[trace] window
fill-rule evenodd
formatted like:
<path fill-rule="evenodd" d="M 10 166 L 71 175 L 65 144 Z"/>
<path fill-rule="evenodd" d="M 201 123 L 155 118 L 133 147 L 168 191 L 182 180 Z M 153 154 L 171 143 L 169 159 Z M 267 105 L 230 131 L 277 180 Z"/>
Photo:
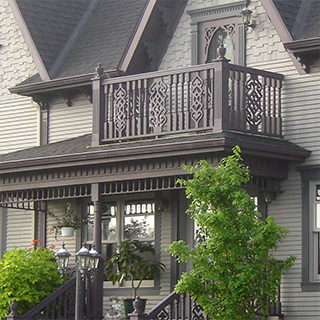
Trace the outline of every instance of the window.
<path fill-rule="evenodd" d="M 134 201 L 120 201 L 108 203 L 103 203 L 102 208 L 102 254 L 106 259 L 114 254 L 118 245 L 123 241 L 127 239 L 134 239 L 150 243 L 151 245 L 155 245 L 155 204 L 154 200 L 136 200 Z M 88 243 L 93 242 L 93 224 L 88 224 L 87 231 L 87 239 Z M 93 220 L 93 205 L 88 205 L 88 213 L 89 219 Z"/>
<path fill-rule="evenodd" d="M 312 184 L 310 189 L 311 189 L 312 204 L 311 211 L 310 227 L 311 233 L 310 235 L 311 259 L 310 263 L 311 267 L 311 277 L 316 281 L 320 281 L 320 253 L 319 255 L 320 249 L 320 181 L 319 184 Z"/>
<path fill-rule="evenodd" d="M 301 176 L 302 204 L 302 281 L 301 285 L 303 291 L 320 291 L 320 252 L 319 254 L 320 246 L 320 166 L 315 165 L 313 166 L 303 166 L 299 168 Z"/>
<path fill-rule="evenodd" d="M 230 60 L 231 63 L 235 63 L 241 65 L 245 65 L 245 29 L 243 23 L 242 18 L 240 13 L 246 4 L 246 1 L 240 1 L 235 3 L 231 3 L 227 5 L 218 6 L 201 9 L 192 10 L 188 12 L 192 19 L 191 25 L 192 27 L 192 64 L 197 64 L 208 63 L 217 58 L 217 50 L 221 43 L 226 49 L 226 58 Z"/>
<path fill-rule="evenodd" d="M 212 61 L 217 58 L 217 50 L 222 43 L 226 49 L 226 53 L 225 57 L 230 60 L 231 63 L 235 63 L 235 58 L 237 55 L 236 48 L 237 50 L 237 34 L 238 36 L 237 25 L 235 19 L 227 20 L 217 20 L 213 21 L 205 22 L 201 24 L 199 45 L 200 57 L 200 63 L 208 63 Z"/>

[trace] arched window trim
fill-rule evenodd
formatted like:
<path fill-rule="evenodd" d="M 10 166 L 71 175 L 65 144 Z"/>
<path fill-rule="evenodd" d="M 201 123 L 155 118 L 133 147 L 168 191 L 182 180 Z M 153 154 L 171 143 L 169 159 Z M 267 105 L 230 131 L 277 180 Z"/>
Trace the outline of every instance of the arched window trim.
<path fill-rule="evenodd" d="M 204 63 L 204 53 L 201 41 L 201 35 L 203 32 L 203 27 L 210 24 L 217 27 L 225 26 L 234 22 L 237 32 L 234 38 L 234 42 L 236 46 L 235 57 L 235 63 L 241 65 L 245 65 L 245 29 L 242 21 L 241 10 L 246 6 L 246 1 L 240 1 L 240 2 L 219 6 L 211 7 L 195 10 L 188 11 L 188 13 L 191 17 L 191 27 L 192 49 L 192 64 L 194 65 Z"/>

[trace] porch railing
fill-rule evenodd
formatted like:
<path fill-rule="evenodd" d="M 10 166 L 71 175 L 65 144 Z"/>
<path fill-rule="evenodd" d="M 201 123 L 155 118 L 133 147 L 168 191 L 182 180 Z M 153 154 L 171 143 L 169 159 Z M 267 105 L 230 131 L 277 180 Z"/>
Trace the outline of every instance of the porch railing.
<path fill-rule="evenodd" d="M 273 136 L 282 136 L 281 111 L 281 99 L 282 75 L 241 66 L 230 64 L 223 56 L 221 59 L 209 64 L 194 66 L 175 70 L 154 72 L 123 77 L 104 79 L 98 75 L 93 81 L 93 91 L 94 119 L 93 139 L 97 143 L 106 143 L 111 141 L 157 137 L 163 135 L 173 135 L 192 132 L 218 132 L 222 130 L 235 130 Z"/>
<path fill-rule="evenodd" d="M 182 294 L 180 295 L 174 292 L 172 293 L 147 313 L 143 313 L 141 309 L 139 309 L 140 304 L 135 302 L 135 309 L 134 313 L 130 315 L 130 320 L 208 320 L 203 311 L 202 307 L 193 300 L 192 300 L 188 294 Z M 278 301 L 280 302 L 275 303 L 270 306 L 269 315 L 270 316 L 278 317 L 280 319 L 284 318 L 281 312 L 280 293 L 280 289 L 279 287 L 278 296 Z M 254 304 L 257 316 L 261 315 L 260 313 L 259 304 L 256 300 L 252 302 Z"/>

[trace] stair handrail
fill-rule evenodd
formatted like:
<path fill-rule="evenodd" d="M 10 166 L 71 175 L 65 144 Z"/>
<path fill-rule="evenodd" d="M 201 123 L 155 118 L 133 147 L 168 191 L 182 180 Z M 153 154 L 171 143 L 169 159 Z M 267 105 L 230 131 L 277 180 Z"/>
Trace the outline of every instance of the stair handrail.
<path fill-rule="evenodd" d="M 158 315 L 157 314 L 176 299 L 178 299 L 180 295 L 175 292 L 173 292 L 163 300 L 160 302 L 147 313 L 146 312 L 145 318 L 147 319 L 151 319 Z"/>
<path fill-rule="evenodd" d="M 40 312 L 52 302 L 56 299 L 62 294 L 70 289 L 70 288 L 75 287 L 76 281 L 76 277 L 74 274 L 70 279 L 65 282 L 56 290 L 48 296 L 46 297 L 40 302 L 21 317 L 21 320 L 28 320 Z"/>

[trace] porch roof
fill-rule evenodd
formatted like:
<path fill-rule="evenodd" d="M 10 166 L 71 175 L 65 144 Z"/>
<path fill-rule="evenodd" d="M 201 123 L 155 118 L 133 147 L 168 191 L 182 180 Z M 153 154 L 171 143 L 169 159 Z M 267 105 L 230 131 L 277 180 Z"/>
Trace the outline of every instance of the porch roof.
<path fill-rule="evenodd" d="M 271 137 L 263 137 L 253 134 L 228 131 L 228 132 L 197 134 L 186 134 L 179 136 L 135 141 L 121 142 L 103 145 L 96 147 L 91 147 L 91 134 L 89 134 L 66 140 L 45 145 L 22 150 L 6 154 L 0 155 L 0 173 L 15 172 L 29 168 L 31 171 L 34 166 L 42 166 L 46 167 L 60 163 L 70 166 L 83 164 L 84 162 L 93 163 L 98 163 L 118 161 L 133 160 L 152 158 L 218 152 L 229 152 L 236 145 L 240 146 L 244 155 L 248 155 L 259 156 L 282 160 L 303 162 L 310 154 L 310 152 L 290 142 L 283 139 Z"/>

